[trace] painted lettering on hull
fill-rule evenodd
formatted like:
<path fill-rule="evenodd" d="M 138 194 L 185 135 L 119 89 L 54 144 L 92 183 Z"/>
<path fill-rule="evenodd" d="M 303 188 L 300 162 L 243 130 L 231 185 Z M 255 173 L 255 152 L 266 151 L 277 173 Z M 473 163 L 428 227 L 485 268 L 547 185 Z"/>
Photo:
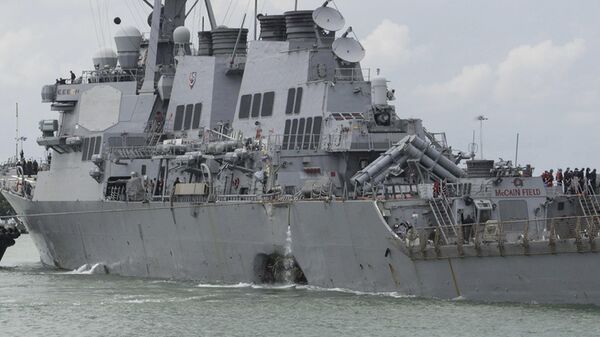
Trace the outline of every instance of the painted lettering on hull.
<path fill-rule="evenodd" d="M 541 189 L 537 188 L 515 188 L 513 189 L 496 189 L 495 192 L 495 197 L 532 197 L 541 196 L 542 192 Z"/>

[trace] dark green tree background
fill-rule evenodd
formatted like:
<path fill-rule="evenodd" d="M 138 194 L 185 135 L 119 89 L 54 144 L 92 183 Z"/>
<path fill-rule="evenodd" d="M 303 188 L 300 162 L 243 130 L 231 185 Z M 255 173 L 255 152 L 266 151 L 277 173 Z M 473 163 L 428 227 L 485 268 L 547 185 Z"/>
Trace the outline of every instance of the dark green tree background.
<path fill-rule="evenodd" d="M 15 215 L 16 213 L 4 197 L 0 193 L 0 216 Z"/>

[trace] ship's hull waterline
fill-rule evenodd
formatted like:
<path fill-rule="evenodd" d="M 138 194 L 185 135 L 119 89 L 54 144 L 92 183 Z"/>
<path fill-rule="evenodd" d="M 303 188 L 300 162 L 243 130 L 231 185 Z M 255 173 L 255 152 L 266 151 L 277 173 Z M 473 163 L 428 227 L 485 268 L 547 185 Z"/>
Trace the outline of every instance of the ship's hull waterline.
<path fill-rule="evenodd" d="M 291 228 L 293 254 L 311 286 L 326 288 L 340 288 L 364 292 L 392 292 L 409 296 L 501 302 L 592 304 L 600 305 L 600 291 L 596 286 L 600 278 L 600 271 L 597 267 L 600 257 L 597 253 L 524 255 L 413 260 L 407 256 L 405 247 L 389 230 L 374 201 L 297 201 L 293 203 L 230 203 L 199 205 L 139 204 L 115 202 L 32 202 L 5 192 L 5 196 L 19 214 L 52 214 L 56 215 L 27 217 L 25 223 L 39 251 L 43 263 L 63 269 L 75 269 L 86 264 L 103 264 L 110 273 L 126 276 L 191 280 L 207 283 L 230 284 L 259 282 L 256 267 L 257 256 L 284 252 L 288 229 Z"/>

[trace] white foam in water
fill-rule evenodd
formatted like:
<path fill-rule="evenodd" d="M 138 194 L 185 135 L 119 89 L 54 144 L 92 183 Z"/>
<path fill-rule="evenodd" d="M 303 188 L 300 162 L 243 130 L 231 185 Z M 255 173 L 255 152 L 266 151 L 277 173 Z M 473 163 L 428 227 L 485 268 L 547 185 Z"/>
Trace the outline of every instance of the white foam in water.
<path fill-rule="evenodd" d="M 326 292 L 335 292 L 355 295 L 362 296 L 377 296 L 397 298 L 414 298 L 417 296 L 412 295 L 408 295 L 397 292 L 371 292 L 357 291 L 348 289 L 340 288 L 324 288 L 315 286 L 305 285 L 299 285 L 296 289 L 302 289 L 311 291 Z"/>
<path fill-rule="evenodd" d="M 90 265 L 88 264 L 84 264 L 77 269 L 72 272 L 75 273 L 84 273 L 90 269 Z"/>
<path fill-rule="evenodd" d="M 101 274 L 106 274 L 106 268 L 104 264 L 100 263 L 97 263 L 93 265 L 87 264 L 85 264 L 75 270 L 71 271 L 66 274 L 84 275 Z"/>
<path fill-rule="evenodd" d="M 254 285 L 250 283 L 240 283 L 236 284 L 225 284 L 221 285 L 217 284 L 198 284 L 197 287 L 204 288 L 250 288 Z"/>
<path fill-rule="evenodd" d="M 217 284 L 198 284 L 197 287 L 204 288 L 240 289 L 241 288 L 261 289 L 268 290 L 285 290 L 294 289 L 321 292 L 334 292 L 354 295 L 363 296 L 378 296 L 396 298 L 414 298 L 417 296 L 403 294 L 396 292 L 370 292 L 358 291 L 341 288 L 324 288 L 315 286 L 291 284 L 271 285 L 259 285 L 251 283 L 241 283 L 237 284 L 225 284 L 221 285 Z"/>

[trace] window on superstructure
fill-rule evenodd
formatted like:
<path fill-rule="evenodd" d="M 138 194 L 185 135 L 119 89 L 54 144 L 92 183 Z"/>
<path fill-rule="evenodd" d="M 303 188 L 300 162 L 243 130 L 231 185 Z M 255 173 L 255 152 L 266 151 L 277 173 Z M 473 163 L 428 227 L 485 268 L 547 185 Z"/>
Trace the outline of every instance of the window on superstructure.
<path fill-rule="evenodd" d="M 318 149 L 320 142 L 321 129 L 322 121 L 322 117 L 314 117 L 312 137 L 313 139 L 311 145 L 312 150 L 313 149 Z"/>
<path fill-rule="evenodd" d="M 268 117 L 273 115 L 275 92 L 266 92 L 263 96 L 263 98 L 261 114 L 262 117 Z"/>
<path fill-rule="evenodd" d="M 298 127 L 297 136 L 296 145 L 294 149 L 301 149 L 304 137 L 305 125 L 305 120 L 304 118 L 300 118 Z"/>
<path fill-rule="evenodd" d="M 299 114 L 300 113 L 302 100 L 303 94 L 303 88 L 297 88 L 296 92 L 295 103 L 294 112 L 295 114 Z"/>
<path fill-rule="evenodd" d="M 185 109 L 184 105 L 179 105 L 178 107 L 177 105 L 174 123 L 174 131 L 178 131 L 182 130 L 183 124 L 184 111 Z"/>
<path fill-rule="evenodd" d="M 192 120 L 193 115 L 194 105 L 190 104 L 186 106 L 184 124 L 184 130 L 188 130 L 191 128 Z"/>
<path fill-rule="evenodd" d="M 250 112 L 251 107 L 252 97 L 251 95 L 243 95 L 241 98 L 240 102 L 239 117 L 241 119 L 249 118 Z"/>
<path fill-rule="evenodd" d="M 295 100 L 296 94 L 296 89 L 294 88 L 292 88 L 288 90 L 287 104 L 286 107 L 286 114 L 292 114 L 294 111 Z"/>
<path fill-rule="evenodd" d="M 261 106 L 262 96 L 261 94 L 254 94 L 253 96 L 252 107 L 251 116 L 252 118 L 256 118 L 259 117 L 260 110 Z"/>
<path fill-rule="evenodd" d="M 195 105 L 193 118 L 192 123 L 192 129 L 198 129 L 200 125 L 201 116 L 202 108 L 202 103 L 199 103 Z"/>
<path fill-rule="evenodd" d="M 101 141 L 102 137 L 101 136 L 97 136 L 99 137 L 96 137 L 96 142 L 94 150 L 94 154 L 98 154 L 100 153 L 101 145 L 102 145 Z"/>
<path fill-rule="evenodd" d="M 290 136 L 289 145 L 289 149 L 291 150 L 295 149 L 296 145 L 296 140 L 298 128 L 298 120 L 296 119 L 295 118 L 292 122 L 291 132 Z"/>
<path fill-rule="evenodd" d="M 289 119 L 285 121 L 284 132 L 282 145 L 282 149 L 286 150 L 288 146 L 289 142 L 290 131 L 291 125 L 291 119 L 290 121 Z"/>
<path fill-rule="evenodd" d="M 87 157 L 86 160 L 90 160 L 93 154 L 95 147 L 96 141 L 96 137 L 92 137 L 91 139 L 90 137 L 89 149 L 87 153 Z"/>
<path fill-rule="evenodd" d="M 88 160 L 87 159 L 87 155 L 89 147 L 89 138 L 85 138 L 83 139 L 82 152 L 82 161 Z"/>
<path fill-rule="evenodd" d="M 313 131 L 312 128 L 312 124 L 313 120 L 312 117 L 310 117 L 306 119 L 306 123 L 305 130 L 303 145 L 302 147 L 304 150 L 309 149 L 310 143 L 311 145 L 311 139 Z"/>

